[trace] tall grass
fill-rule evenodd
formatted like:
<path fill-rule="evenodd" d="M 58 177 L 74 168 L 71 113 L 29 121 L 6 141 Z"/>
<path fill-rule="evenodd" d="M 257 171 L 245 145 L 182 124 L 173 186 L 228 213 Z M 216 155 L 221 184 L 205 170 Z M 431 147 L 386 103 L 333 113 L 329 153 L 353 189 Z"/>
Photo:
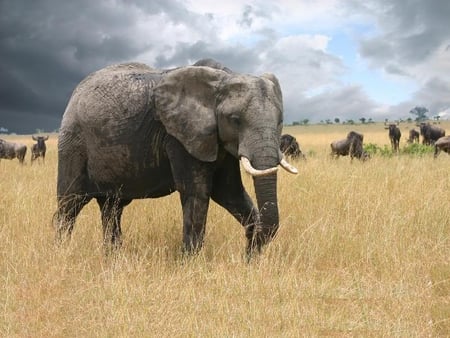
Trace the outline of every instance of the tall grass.
<path fill-rule="evenodd" d="M 45 165 L 31 165 L 28 153 L 26 166 L 20 166 L 17 160 L 0 160 L 0 263 L 1 289 L 0 336 L 58 337 L 75 336 L 149 336 L 174 337 L 221 336 L 226 337 L 373 336 L 413 337 L 446 336 L 450 333 L 450 212 L 448 195 L 450 186 L 450 157 L 443 153 L 435 160 L 431 154 L 416 156 L 403 155 L 390 157 L 376 156 L 364 163 L 346 158 L 334 160 L 329 157 L 329 142 L 345 136 L 349 126 L 286 127 L 286 131 L 297 137 L 304 152 L 311 154 L 306 161 L 295 162 L 300 172 L 296 177 L 280 171 L 278 188 L 281 222 L 279 234 L 262 255 L 247 264 L 243 258 L 245 242 L 243 229 L 228 213 L 213 203 L 210 207 L 204 250 L 197 256 L 186 260 L 181 257 L 181 210 L 177 193 L 161 199 L 133 201 L 125 210 L 122 225 L 124 244 L 118 255 L 107 257 L 103 254 L 99 211 L 95 201 L 88 204 L 80 214 L 71 241 L 62 247 L 55 246 L 51 220 L 56 207 L 56 134 L 50 137 Z M 365 134 L 365 142 L 382 145 L 390 143 L 382 125 L 352 127 Z M 244 174 L 245 185 L 253 196 L 252 180 Z M 31 145 L 31 137 L 18 135 L 15 139 Z"/>

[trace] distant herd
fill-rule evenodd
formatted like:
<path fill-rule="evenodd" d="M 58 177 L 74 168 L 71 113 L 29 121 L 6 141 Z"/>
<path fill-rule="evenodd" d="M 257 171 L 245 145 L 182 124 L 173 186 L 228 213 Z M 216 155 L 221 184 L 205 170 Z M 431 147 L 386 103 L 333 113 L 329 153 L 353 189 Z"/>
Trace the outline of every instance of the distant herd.
<path fill-rule="evenodd" d="M 420 132 L 414 129 L 410 130 L 407 143 L 419 143 L 419 137 L 422 136 L 422 144 L 430 146 L 434 146 L 434 157 L 436 158 L 442 150 L 450 155 L 450 136 L 445 136 L 445 130 L 438 126 L 427 123 L 422 123 L 419 125 Z M 363 145 L 364 135 L 355 131 L 350 131 L 344 139 L 336 140 L 330 143 L 332 157 L 337 158 L 340 156 L 350 156 L 351 159 L 356 158 L 364 161 L 370 158 L 370 154 L 365 151 Z M 296 138 L 289 134 L 285 134 L 281 136 L 280 149 L 285 156 L 289 156 L 294 159 L 299 158 L 306 159 L 305 155 L 301 152 L 300 146 Z M 386 125 L 385 129 L 389 130 L 388 134 L 393 152 L 398 154 L 401 136 L 401 132 L 397 124 L 392 123 Z"/>
<path fill-rule="evenodd" d="M 445 136 L 445 130 L 438 126 L 427 123 L 420 123 L 420 132 L 414 129 L 409 130 L 408 143 L 419 143 L 419 135 L 422 135 L 422 144 L 427 145 L 434 146 L 434 157 L 436 158 L 442 150 L 450 155 L 450 136 Z M 370 158 L 370 154 L 363 150 L 363 134 L 351 130 L 344 139 L 336 140 L 330 143 L 332 157 L 337 158 L 340 156 L 350 156 L 351 159 L 356 158 L 364 161 Z M 0 159 L 12 159 L 17 158 L 21 164 L 24 164 L 27 148 L 26 144 L 9 142 L 0 138 Z M 306 159 L 305 155 L 302 151 L 298 142 L 295 137 L 289 134 L 282 134 L 280 142 L 280 149 L 284 156 L 294 159 Z M 40 158 L 45 163 L 46 146 L 45 142 L 50 136 L 34 136 L 33 134 L 32 139 L 37 142 L 31 146 L 31 165 L 36 160 Z M 395 153 L 399 151 L 401 132 L 397 124 L 390 123 L 386 126 L 392 149 Z"/>
<path fill-rule="evenodd" d="M 25 144 L 19 143 L 10 142 L 2 139 L 0 139 L 0 159 L 12 159 L 17 158 L 21 164 L 24 164 L 25 158 L 27 151 L 27 147 Z M 32 135 L 32 139 L 37 142 L 31 146 L 31 165 L 36 160 L 40 158 L 44 164 L 45 161 L 46 147 L 45 141 L 47 141 L 50 136 L 36 136 Z"/>

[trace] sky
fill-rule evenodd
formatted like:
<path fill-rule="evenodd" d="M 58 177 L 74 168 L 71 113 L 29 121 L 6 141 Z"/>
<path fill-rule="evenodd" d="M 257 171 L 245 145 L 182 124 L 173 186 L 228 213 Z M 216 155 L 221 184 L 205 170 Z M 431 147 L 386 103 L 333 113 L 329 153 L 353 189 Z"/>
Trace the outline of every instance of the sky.
<path fill-rule="evenodd" d="M 256 75 L 271 72 L 279 79 L 283 94 L 285 124 L 307 119 L 312 123 L 334 119 L 359 121 L 361 117 L 378 121 L 415 118 L 409 111 L 416 106 L 426 106 L 430 117 L 450 118 L 450 0 L 276 0 L 233 0 L 221 1 L 199 0 L 70 0 L 0 0 L 0 127 L 19 134 L 58 130 L 68 100 L 74 88 L 87 74 L 111 64 L 132 61 L 142 62 L 157 68 L 169 68 L 193 64 L 201 58 L 213 58 L 234 71 Z"/>

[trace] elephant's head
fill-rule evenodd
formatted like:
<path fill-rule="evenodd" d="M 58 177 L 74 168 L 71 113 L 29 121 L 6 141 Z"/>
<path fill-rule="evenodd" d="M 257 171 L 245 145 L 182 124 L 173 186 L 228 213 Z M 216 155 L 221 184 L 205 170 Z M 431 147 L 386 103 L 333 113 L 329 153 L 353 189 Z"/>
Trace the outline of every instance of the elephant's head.
<path fill-rule="evenodd" d="M 278 228 L 279 222 L 276 189 L 276 173 L 278 164 L 294 174 L 298 171 L 284 160 L 279 149 L 283 118 L 283 109 L 281 89 L 276 77 L 270 74 L 265 74 L 259 77 L 235 73 L 225 70 L 201 66 L 189 66 L 168 72 L 154 90 L 156 110 L 168 133 L 177 138 L 191 155 L 203 161 L 213 161 L 217 159 L 219 146 L 221 146 L 242 162 L 244 168 L 253 176 L 258 206 L 261 214 L 261 222 L 256 232 L 252 227 L 247 234 L 250 249 L 259 248 L 274 236 Z"/>

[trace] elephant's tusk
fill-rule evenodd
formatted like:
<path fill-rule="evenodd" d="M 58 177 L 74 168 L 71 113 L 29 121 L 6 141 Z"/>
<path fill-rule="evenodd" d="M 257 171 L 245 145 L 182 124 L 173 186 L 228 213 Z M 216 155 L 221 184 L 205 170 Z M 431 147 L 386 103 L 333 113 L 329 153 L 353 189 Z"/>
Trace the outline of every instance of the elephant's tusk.
<path fill-rule="evenodd" d="M 270 175 L 275 173 L 279 169 L 276 167 L 274 167 L 262 170 L 255 169 L 251 164 L 248 158 L 242 156 L 240 160 L 244 169 L 251 175 L 255 177 L 264 176 Z"/>
<path fill-rule="evenodd" d="M 292 174 L 298 174 L 298 169 L 290 164 L 283 158 L 282 158 L 280 162 L 280 165 L 287 171 Z"/>

